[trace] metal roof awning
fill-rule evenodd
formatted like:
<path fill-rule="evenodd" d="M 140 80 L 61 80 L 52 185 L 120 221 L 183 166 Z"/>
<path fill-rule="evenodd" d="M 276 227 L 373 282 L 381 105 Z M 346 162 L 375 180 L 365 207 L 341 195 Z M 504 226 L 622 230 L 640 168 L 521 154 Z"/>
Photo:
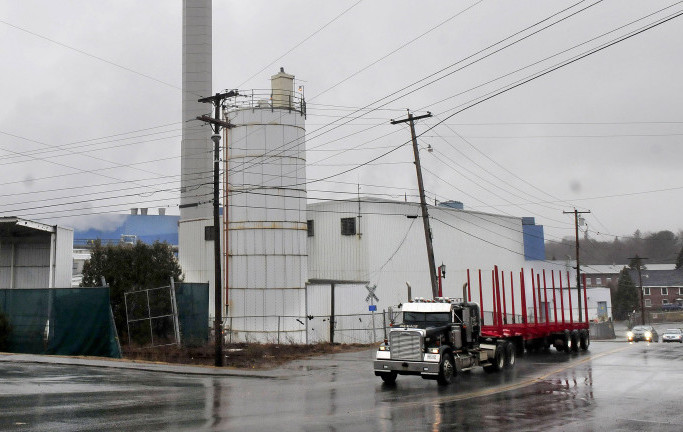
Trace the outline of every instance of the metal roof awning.
<path fill-rule="evenodd" d="M 348 280 L 326 279 L 310 279 L 305 283 L 308 285 L 328 285 L 332 284 L 339 285 L 364 285 L 369 283 L 369 281 L 360 281 Z"/>
<path fill-rule="evenodd" d="M 56 232 L 56 228 L 53 226 L 27 220 L 15 217 L 0 217 L 0 237 L 26 237 L 37 234 L 35 232 L 51 234 Z"/>

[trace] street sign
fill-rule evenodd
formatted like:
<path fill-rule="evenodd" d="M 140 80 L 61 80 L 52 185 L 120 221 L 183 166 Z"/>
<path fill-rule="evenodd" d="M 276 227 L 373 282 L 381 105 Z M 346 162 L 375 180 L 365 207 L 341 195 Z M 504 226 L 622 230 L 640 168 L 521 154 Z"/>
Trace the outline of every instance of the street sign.
<path fill-rule="evenodd" d="M 368 290 L 369 294 L 366 297 L 365 301 L 367 302 L 371 302 L 371 304 L 374 304 L 374 301 L 379 301 L 379 298 L 375 295 L 376 285 L 371 286 L 367 285 L 364 287 Z"/>
<path fill-rule="evenodd" d="M 379 298 L 375 295 L 376 285 L 370 286 L 368 283 L 365 287 L 367 288 L 368 294 L 366 297 L 365 301 L 370 303 L 369 307 L 369 311 L 372 312 L 373 341 L 376 342 L 377 340 L 375 321 L 375 311 L 377 310 L 377 306 L 375 305 L 375 301 L 379 301 Z"/>

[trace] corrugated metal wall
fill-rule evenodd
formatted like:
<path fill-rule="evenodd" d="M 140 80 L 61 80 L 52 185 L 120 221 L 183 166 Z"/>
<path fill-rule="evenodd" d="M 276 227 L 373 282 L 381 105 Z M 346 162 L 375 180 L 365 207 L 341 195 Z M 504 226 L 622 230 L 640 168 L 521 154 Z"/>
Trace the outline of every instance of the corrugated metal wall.
<path fill-rule="evenodd" d="M 200 220 L 180 221 L 178 229 L 179 231 L 179 243 L 184 246 L 179 252 L 179 259 L 185 282 L 198 283 L 209 283 L 209 294 L 210 316 L 214 317 L 214 277 L 214 248 L 213 241 L 205 241 L 205 227 L 214 225 L 212 219 L 198 219 Z"/>
<path fill-rule="evenodd" d="M 73 230 L 57 227 L 55 233 L 37 230 L 32 235 L 13 238 L 0 238 L 0 288 L 16 288 L 20 289 L 33 288 L 69 288 L 71 283 L 73 236 Z"/>
<path fill-rule="evenodd" d="M 66 288 L 71 287 L 72 273 L 73 250 L 74 234 L 73 229 L 67 228 L 57 227 L 56 231 L 55 252 L 55 262 L 53 288 Z"/>
<path fill-rule="evenodd" d="M 309 219 L 314 220 L 315 234 L 309 238 L 309 278 L 316 279 L 366 280 L 377 285 L 378 311 L 407 301 L 407 281 L 411 283 L 413 296 L 431 297 L 431 291 L 424 233 L 419 204 L 373 200 L 361 198 L 361 236 L 342 236 L 340 230 L 340 218 L 359 216 L 358 203 L 353 201 L 316 203 L 309 206 Z M 511 300 L 510 272 L 513 271 L 516 312 L 520 313 L 519 271 L 524 267 L 526 271 L 527 290 L 530 290 L 531 282 L 529 271 L 532 267 L 538 271 L 564 268 L 541 261 L 525 261 L 522 223 L 521 218 L 429 206 L 436 265 L 446 264 L 446 277 L 442 281 L 444 296 L 462 298 L 462 287 L 467 281 L 467 269 L 471 269 L 472 300 L 479 302 L 478 268 L 482 270 L 483 309 L 491 312 L 493 303 L 491 271 L 496 264 L 505 275 L 507 309 L 511 314 Z M 357 306 L 362 307 L 368 306 L 360 299 Z"/>
<path fill-rule="evenodd" d="M 13 288 L 41 288 L 50 287 L 50 255 L 51 251 L 50 244 L 50 238 L 48 234 L 47 236 L 41 236 L 40 240 L 30 241 L 29 240 L 15 243 L 14 252 L 14 284 Z"/>
<path fill-rule="evenodd" d="M 332 284 L 307 285 L 307 343 L 330 342 L 330 325 L 334 325 L 334 343 L 372 343 L 382 340 L 384 336 L 382 310 L 378 310 L 374 317 L 374 332 L 373 328 L 373 316 L 369 309 L 370 302 L 366 301 L 368 291 L 364 284 L 349 284 L 341 283 L 334 286 L 334 316 L 332 316 Z"/>
<path fill-rule="evenodd" d="M 309 269 L 309 279 L 328 279 L 354 281 L 367 280 L 368 268 L 368 248 L 370 244 L 366 236 L 368 218 L 362 216 L 358 224 L 358 204 L 350 202 L 328 202 L 309 205 L 308 219 L 313 220 L 314 228 L 314 237 L 308 237 Z M 361 235 L 341 235 L 341 222 L 342 218 L 356 218 L 356 231 Z"/>

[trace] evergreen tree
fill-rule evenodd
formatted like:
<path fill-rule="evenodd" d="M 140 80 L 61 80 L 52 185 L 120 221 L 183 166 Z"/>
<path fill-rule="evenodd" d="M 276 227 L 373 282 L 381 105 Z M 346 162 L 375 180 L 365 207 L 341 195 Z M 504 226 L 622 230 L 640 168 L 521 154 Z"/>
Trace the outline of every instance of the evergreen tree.
<path fill-rule="evenodd" d="M 101 279 L 103 275 L 110 288 L 110 300 L 115 322 L 122 340 L 127 340 L 122 336 L 126 331 L 127 327 L 125 301 L 125 293 L 131 292 L 143 289 L 168 286 L 171 278 L 177 281 L 181 279 L 182 272 L 171 246 L 167 243 L 156 242 L 150 246 L 139 241 L 134 245 L 122 243 L 113 245 L 109 244 L 104 246 L 97 239 L 91 252 L 91 257 L 85 264 L 83 270 L 83 279 L 80 286 L 85 287 L 92 287 L 101 286 Z"/>
<path fill-rule="evenodd" d="M 631 277 L 627 268 L 623 268 L 620 274 L 616 293 L 613 299 L 613 315 L 615 319 L 626 319 L 631 311 L 639 310 L 640 299 L 639 296 L 638 289 Z"/>
<path fill-rule="evenodd" d="M 678 254 L 676 262 L 676 269 L 680 269 L 683 268 L 683 247 L 682 247 Z"/>

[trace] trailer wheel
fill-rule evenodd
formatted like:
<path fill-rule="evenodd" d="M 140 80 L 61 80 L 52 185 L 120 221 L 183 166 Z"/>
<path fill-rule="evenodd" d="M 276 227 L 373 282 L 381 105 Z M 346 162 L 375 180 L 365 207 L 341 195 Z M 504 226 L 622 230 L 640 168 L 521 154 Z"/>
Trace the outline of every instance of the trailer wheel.
<path fill-rule="evenodd" d="M 562 351 L 569 353 L 571 352 L 572 346 L 571 333 L 567 330 L 565 330 L 562 335 L 561 338 L 563 346 L 562 347 Z"/>
<path fill-rule="evenodd" d="M 502 344 L 498 344 L 495 351 L 494 356 L 491 362 L 491 364 L 483 367 L 484 371 L 488 373 L 492 373 L 497 372 L 503 369 L 505 365 L 505 346 Z"/>
<path fill-rule="evenodd" d="M 516 349 L 515 344 L 511 342 L 507 342 L 505 346 L 505 362 L 504 367 L 508 369 L 513 368 L 516 360 Z"/>
<path fill-rule="evenodd" d="M 455 372 L 455 366 L 453 358 L 450 354 L 444 354 L 441 362 L 439 368 L 439 373 L 437 379 L 438 384 L 443 385 L 448 385 L 452 383 Z"/>
<path fill-rule="evenodd" d="M 384 383 L 390 384 L 394 384 L 396 380 L 398 374 L 394 371 L 387 373 L 382 373 L 381 372 L 380 377 Z"/>
<path fill-rule="evenodd" d="M 590 344 L 590 335 L 588 331 L 584 330 L 583 329 L 580 333 L 579 338 L 580 336 L 580 342 L 579 340 L 581 350 L 587 350 Z"/>
<path fill-rule="evenodd" d="M 579 348 L 579 342 L 580 337 L 579 336 L 579 332 L 575 330 L 574 330 L 570 332 L 571 350 L 573 352 L 578 352 Z"/>

